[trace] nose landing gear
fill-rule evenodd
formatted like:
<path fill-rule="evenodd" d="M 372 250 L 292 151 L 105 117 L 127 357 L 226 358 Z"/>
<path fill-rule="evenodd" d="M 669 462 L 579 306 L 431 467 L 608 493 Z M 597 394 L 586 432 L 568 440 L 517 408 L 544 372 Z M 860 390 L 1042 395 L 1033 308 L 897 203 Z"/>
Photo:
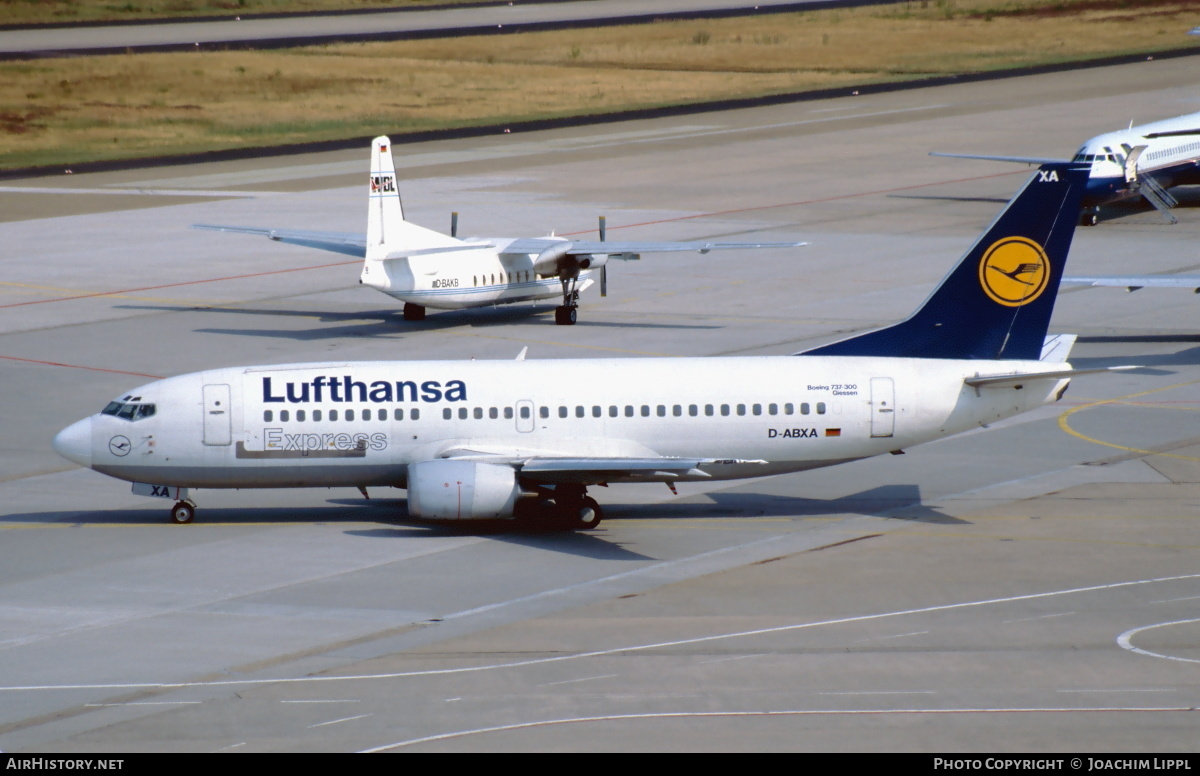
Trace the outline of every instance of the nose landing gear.
<path fill-rule="evenodd" d="M 188 524 L 192 522 L 195 516 L 196 505 L 189 500 L 177 502 L 170 510 L 170 518 L 173 523 L 178 524 Z"/>

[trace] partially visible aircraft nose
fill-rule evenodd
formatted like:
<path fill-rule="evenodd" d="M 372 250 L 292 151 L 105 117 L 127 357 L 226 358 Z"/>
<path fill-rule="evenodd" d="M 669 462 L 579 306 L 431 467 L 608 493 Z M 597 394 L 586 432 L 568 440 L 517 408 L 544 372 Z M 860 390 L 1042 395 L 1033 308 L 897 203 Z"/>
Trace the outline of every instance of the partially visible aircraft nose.
<path fill-rule="evenodd" d="M 75 423 L 60 431 L 55 437 L 52 443 L 54 450 L 63 457 L 84 467 L 90 468 L 92 464 L 92 419 L 89 417 Z"/>

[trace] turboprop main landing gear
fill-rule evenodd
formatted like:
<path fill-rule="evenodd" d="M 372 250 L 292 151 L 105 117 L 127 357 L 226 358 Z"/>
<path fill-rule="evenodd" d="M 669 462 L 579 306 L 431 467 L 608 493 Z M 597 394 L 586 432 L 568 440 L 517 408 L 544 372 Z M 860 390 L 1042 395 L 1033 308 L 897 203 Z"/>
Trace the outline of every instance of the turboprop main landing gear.
<path fill-rule="evenodd" d="M 572 325 L 576 324 L 579 293 L 576 287 L 578 277 L 577 273 L 570 277 L 565 276 L 561 278 L 561 282 L 563 290 L 563 305 L 555 308 L 555 325 Z"/>
<path fill-rule="evenodd" d="M 424 306 L 405 302 L 403 309 L 403 318 L 407 321 L 424 321 L 426 314 L 426 309 Z"/>
<path fill-rule="evenodd" d="M 184 500 L 176 503 L 170 510 L 170 518 L 173 523 L 180 524 L 188 524 L 192 522 L 195 516 L 196 505 L 189 500 Z"/>

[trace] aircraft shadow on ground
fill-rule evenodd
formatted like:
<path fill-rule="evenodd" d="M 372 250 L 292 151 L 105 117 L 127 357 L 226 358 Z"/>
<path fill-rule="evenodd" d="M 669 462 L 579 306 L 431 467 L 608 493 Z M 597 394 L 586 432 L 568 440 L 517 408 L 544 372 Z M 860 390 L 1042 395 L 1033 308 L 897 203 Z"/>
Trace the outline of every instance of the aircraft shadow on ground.
<path fill-rule="evenodd" d="M 597 531 L 569 530 L 552 520 L 540 517 L 523 520 L 482 520 L 457 523 L 428 521 L 409 517 L 405 498 L 338 498 L 310 507 L 201 508 L 193 526 L 170 524 L 163 503 L 154 503 L 145 507 L 88 512 L 57 512 L 11 515 L 0 523 L 29 523 L 99 527 L 140 526 L 179 531 L 264 524 L 344 524 L 381 523 L 375 528 L 347 528 L 345 535 L 371 539 L 412 539 L 472 536 L 599 560 L 656 560 L 627 548 L 605 535 L 603 522 Z M 603 504 L 607 523 L 623 520 L 682 520 L 767 517 L 820 518 L 832 515 L 855 514 L 943 524 L 969 524 L 922 504 L 918 485 L 887 485 L 829 500 L 754 493 L 713 493 L 691 499 L 655 504 Z"/>
<path fill-rule="evenodd" d="M 1159 375 L 1174 374 L 1170 367 L 1176 367 L 1200 365 L 1200 347 L 1193 347 L 1166 354 L 1140 354 L 1134 349 L 1127 355 L 1113 356 L 1100 358 L 1072 357 L 1068 360 L 1074 368 L 1081 369 L 1102 368 L 1121 365 L 1134 364 L 1144 368 L 1132 370 L 1135 374 Z M 1076 342 L 1097 344 L 1180 343 L 1200 342 L 1200 334 L 1195 335 L 1112 335 L 1080 336 Z"/>
<path fill-rule="evenodd" d="M 114 305 L 118 309 L 188 312 L 291 318 L 316 319 L 323 323 L 340 323 L 344 325 L 294 330 L 238 328 L 198 328 L 195 332 L 254 337 L 271 337 L 307 341 L 353 337 L 377 337 L 393 335 L 412 335 L 460 327 L 485 328 L 526 322 L 550 324 L 548 315 L 555 308 L 546 306 L 509 306 L 450 311 L 431 311 L 425 321 L 405 321 L 397 309 L 360 311 L 353 313 L 319 312 L 300 310 L 262 309 L 242 307 L 201 307 L 162 305 L 130 305 Z M 703 324 L 597 321 L 581 317 L 576 327 L 607 327 L 614 328 L 707 330 L 723 328 L 719 325 Z"/>
<path fill-rule="evenodd" d="M 919 485 L 886 485 L 833 499 L 814 499 L 784 495 L 734 492 L 718 492 L 676 501 L 648 504 L 634 503 L 614 504 L 605 502 L 603 488 L 594 488 L 589 492 L 601 503 L 606 521 L 654 519 L 671 520 L 717 518 L 791 517 L 806 518 L 845 514 L 854 514 L 938 523 L 967 523 L 922 504 Z M 434 527 L 451 530 L 455 535 L 493 535 L 517 533 L 533 534 L 562 532 L 563 528 L 549 520 L 514 521 L 510 520 L 475 521 L 460 524 L 431 522 L 408 518 L 405 499 L 374 499 L 368 501 L 359 499 L 331 499 L 328 503 L 372 509 L 388 509 L 392 515 L 391 520 L 414 526 Z"/>

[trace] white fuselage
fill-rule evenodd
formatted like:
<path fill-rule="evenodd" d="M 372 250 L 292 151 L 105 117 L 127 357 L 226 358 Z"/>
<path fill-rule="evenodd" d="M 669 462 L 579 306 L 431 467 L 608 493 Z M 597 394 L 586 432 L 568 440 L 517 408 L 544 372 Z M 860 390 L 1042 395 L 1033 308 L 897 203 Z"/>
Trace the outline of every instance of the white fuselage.
<path fill-rule="evenodd" d="M 57 438 L 55 447 L 83 465 L 124 480 L 170 486 L 220 488 L 405 485 L 408 464 L 446 457 L 481 456 L 515 463 L 532 456 L 640 457 L 664 456 L 730 459 L 678 476 L 652 472 L 624 478 L 626 482 L 730 479 L 796 471 L 882 454 L 960 432 L 1024 412 L 1056 397 L 1067 382 L 1061 379 L 1032 379 L 1021 387 L 971 388 L 962 382 L 967 376 L 1060 370 L 1062 363 L 805 356 L 594 360 L 562 361 L 457 361 L 329 363 L 228 368 L 183 375 L 142 386 L 109 407 L 117 414 L 98 414 L 72 425 Z M 150 410 L 113 410 L 121 402 Z"/>
<path fill-rule="evenodd" d="M 1136 160 L 1137 174 L 1153 174 L 1163 186 L 1170 186 L 1200 182 L 1200 134 L 1163 135 L 1164 133 L 1183 132 L 1200 129 L 1200 112 L 1103 134 L 1090 139 L 1079 149 L 1074 161 L 1091 163 L 1087 202 L 1133 196 L 1138 193 L 1128 186 L 1125 159 L 1132 149 L 1145 146 Z"/>
<path fill-rule="evenodd" d="M 537 254 L 504 252 L 505 246 L 514 240 L 506 238 L 485 240 L 469 239 L 466 244 L 479 243 L 478 248 L 402 258 L 367 259 L 360 276 L 360 282 L 402 301 L 435 309 L 460 309 L 563 297 L 562 281 L 556 276 L 540 277 L 533 269 Z M 575 289 L 581 291 L 592 285 L 591 270 L 581 270 Z"/>

